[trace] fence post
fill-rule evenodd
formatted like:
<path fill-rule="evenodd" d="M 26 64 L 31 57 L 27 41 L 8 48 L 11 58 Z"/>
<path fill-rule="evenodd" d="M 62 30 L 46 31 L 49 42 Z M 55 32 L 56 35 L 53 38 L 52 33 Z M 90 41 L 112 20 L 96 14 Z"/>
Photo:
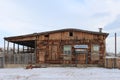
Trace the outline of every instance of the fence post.
<path fill-rule="evenodd" d="M 116 63 L 117 51 L 117 34 L 115 32 L 115 54 L 114 65 L 114 69 L 116 67 Z"/>

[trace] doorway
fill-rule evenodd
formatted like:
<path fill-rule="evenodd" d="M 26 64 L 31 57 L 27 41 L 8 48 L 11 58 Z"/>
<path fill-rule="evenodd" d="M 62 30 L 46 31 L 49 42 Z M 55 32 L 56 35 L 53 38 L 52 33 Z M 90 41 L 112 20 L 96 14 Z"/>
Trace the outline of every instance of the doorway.
<path fill-rule="evenodd" d="M 63 63 L 68 64 L 70 64 L 72 59 L 72 46 L 70 45 L 64 45 L 63 48 Z"/>
<path fill-rule="evenodd" d="M 88 45 L 75 45 L 74 47 L 75 61 L 74 60 L 75 64 L 88 64 Z"/>

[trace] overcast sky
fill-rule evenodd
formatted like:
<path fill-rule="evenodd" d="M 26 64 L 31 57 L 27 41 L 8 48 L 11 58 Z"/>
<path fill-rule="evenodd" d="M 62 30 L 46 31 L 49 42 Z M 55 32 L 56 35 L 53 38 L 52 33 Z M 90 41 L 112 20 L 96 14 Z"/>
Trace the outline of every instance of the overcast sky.
<path fill-rule="evenodd" d="M 98 27 L 102 27 L 104 32 L 106 32 L 110 34 L 107 39 L 106 42 L 107 47 L 107 51 L 112 52 L 114 52 L 114 34 L 116 31 L 118 38 L 116 38 L 120 41 L 120 0 L 0 0 L 0 47 L 4 46 L 3 45 L 3 37 L 14 36 L 19 35 L 46 31 L 59 29 L 68 28 L 75 28 L 93 31 L 98 31 Z M 118 44 L 117 49 L 118 47 L 118 52 L 120 52 L 120 47 Z M 120 42 L 118 42 L 116 43 L 120 44 Z"/>

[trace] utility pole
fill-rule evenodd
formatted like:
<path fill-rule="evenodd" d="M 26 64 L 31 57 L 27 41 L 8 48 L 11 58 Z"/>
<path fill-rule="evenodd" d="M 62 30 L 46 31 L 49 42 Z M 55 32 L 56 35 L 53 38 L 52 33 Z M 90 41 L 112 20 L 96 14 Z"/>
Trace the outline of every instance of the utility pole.
<path fill-rule="evenodd" d="M 117 34 L 115 32 L 115 53 L 114 64 L 114 68 L 116 68 L 116 63 L 117 51 Z"/>
<path fill-rule="evenodd" d="M 117 55 L 117 34 L 115 32 L 115 58 Z"/>

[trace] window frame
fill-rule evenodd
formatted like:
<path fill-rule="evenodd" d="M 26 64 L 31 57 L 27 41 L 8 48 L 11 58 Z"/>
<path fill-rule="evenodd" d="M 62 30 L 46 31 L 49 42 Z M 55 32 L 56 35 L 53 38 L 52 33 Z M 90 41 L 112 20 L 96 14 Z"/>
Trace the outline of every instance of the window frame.
<path fill-rule="evenodd" d="M 93 44 L 92 48 L 92 52 L 99 52 L 100 50 L 100 45 L 98 44 Z"/>
<path fill-rule="evenodd" d="M 65 55 L 71 55 L 72 54 L 72 46 L 71 45 L 65 45 L 63 46 L 63 52 Z M 65 47 L 69 46 L 69 49 L 68 50 L 65 50 Z M 67 49 L 67 48 L 66 49 Z"/>
<path fill-rule="evenodd" d="M 91 52 L 91 60 L 93 60 L 93 61 L 98 61 L 100 59 L 100 54 L 99 53 L 100 53 L 100 45 L 99 44 L 94 44 L 91 46 L 92 52 Z M 98 47 L 96 48 L 96 47 Z M 97 49 L 98 48 L 98 49 Z"/>

